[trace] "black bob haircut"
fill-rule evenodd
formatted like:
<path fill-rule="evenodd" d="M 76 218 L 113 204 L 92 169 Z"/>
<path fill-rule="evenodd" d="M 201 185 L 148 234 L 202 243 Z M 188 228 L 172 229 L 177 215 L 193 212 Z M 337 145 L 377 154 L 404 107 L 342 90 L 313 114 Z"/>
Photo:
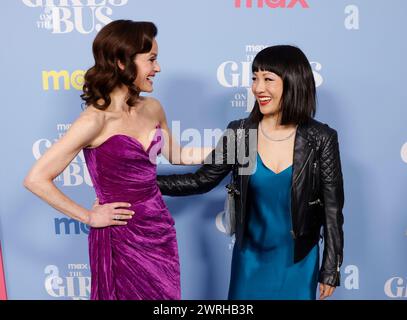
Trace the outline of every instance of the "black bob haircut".
<path fill-rule="evenodd" d="M 306 122 L 311 118 L 315 116 L 316 108 L 316 92 L 315 83 L 312 70 L 309 61 L 303 52 L 298 47 L 287 45 L 278 45 L 264 48 L 256 55 L 252 64 L 252 72 L 267 71 L 277 74 L 283 80 L 283 90 L 281 102 L 281 125 L 294 124 L 301 124 Z M 256 101 L 250 116 L 253 121 L 259 122 L 264 117 L 260 111 L 258 102 Z"/>

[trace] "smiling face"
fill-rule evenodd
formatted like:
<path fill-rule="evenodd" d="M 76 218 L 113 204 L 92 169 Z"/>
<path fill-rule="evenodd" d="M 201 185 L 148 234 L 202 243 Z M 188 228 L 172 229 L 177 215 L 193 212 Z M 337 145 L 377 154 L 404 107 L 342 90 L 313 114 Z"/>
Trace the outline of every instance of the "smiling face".
<path fill-rule="evenodd" d="M 263 115 L 273 115 L 279 113 L 281 110 L 281 100 L 283 92 L 283 81 L 281 77 L 274 73 L 267 71 L 260 71 L 254 72 L 253 75 L 252 91 L 259 105 L 260 111 Z"/>
<path fill-rule="evenodd" d="M 153 92 L 153 79 L 156 73 L 160 72 L 161 70 L 157 60 L 158 52 L 158 44 L 154 38 L 151 50 L 147 53 L 137 54 L 135 58 L 135 62 L 137 69 L 137 75 L 136 79 L 134 83 L 140 92 Z"/>

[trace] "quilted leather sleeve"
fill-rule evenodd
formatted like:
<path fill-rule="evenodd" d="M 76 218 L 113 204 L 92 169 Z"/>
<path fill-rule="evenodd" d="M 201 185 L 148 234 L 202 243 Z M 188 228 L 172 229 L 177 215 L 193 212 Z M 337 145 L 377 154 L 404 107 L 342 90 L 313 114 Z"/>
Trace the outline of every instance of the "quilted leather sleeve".
<path fill-rule="evenodd" d="M 321 158 L 321 176 L 323 184 L 328 184 L 333 183 L 342 182 L 342 174 L 341 167 L 339 150 L 338 139 L 336 131 L 334 131 L 328 139 L 322 151 Z"/>

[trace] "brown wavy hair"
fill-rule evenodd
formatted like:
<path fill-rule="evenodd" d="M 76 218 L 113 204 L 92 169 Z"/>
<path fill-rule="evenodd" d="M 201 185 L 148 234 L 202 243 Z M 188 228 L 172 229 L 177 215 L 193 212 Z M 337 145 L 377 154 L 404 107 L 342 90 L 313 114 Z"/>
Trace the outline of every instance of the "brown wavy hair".
<path fill-rule="evenodd" d="M 134 84 L 137 74 L 137 68 L 134 61 L 136 54 L 147 53 L 151 50 L 154 39 L 157 35 L 157 27 L 151 22 L 140 22 L 129 20 L 117 20 L 108 24 L 101 29 L 95 38 L 92 47 L 95 65 L 86 72 L 84 78 L 83 94 L 81 96 L 87 106 L 92 105 L 100 110 L 104 110 L 111 104 L 110 93 L 117 87 L 125 85 L 128 89 L 127 105 L 133 106 L 139 97 L 140 90 Z M 124 66 L 124 70 L 121 70 L 118 65 L 119 60 Z"/>

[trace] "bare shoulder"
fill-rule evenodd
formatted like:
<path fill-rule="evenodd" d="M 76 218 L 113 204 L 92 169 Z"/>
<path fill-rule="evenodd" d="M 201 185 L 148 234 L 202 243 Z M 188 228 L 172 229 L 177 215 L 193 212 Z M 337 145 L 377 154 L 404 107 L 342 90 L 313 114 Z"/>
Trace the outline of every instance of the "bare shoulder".
<path fill-rule="evenodd" d="M 145 106 L 146 106 L 154 111 L 163 111 L 163 108 L 159 100 L 155 98 L 151 97 L 143 97 L 143 99 Z"/>
<path fill-rule="evenodd" d="M 71 127 L 66 136 L 76 139 L 80 141 L 86 145 L 101 133 L 105 125 L 106 121 L 106 115 L 104 111 L 97 109 L 93 107 L 87 107 L 79 116 L 74 122 Z"/>
<path fill-rule="evenodd" d="M 149 117 L 150 117 L 161 122 L 165 119 L 165 113 L 163 108 L 159 100 L 155 98 L 151 97 L 143 97 L 144 106 L 146 111 L 149 115 Z"/>
<path fill-rule="evenodd" d="M 78 125 L 88 130 L 99 130 L 103 129 L 103 127 L 107 119 L 106 118 L 106 113 L 103 111 L 90 106 L 85 109 L 79 116 L 76 121 Z"/>

